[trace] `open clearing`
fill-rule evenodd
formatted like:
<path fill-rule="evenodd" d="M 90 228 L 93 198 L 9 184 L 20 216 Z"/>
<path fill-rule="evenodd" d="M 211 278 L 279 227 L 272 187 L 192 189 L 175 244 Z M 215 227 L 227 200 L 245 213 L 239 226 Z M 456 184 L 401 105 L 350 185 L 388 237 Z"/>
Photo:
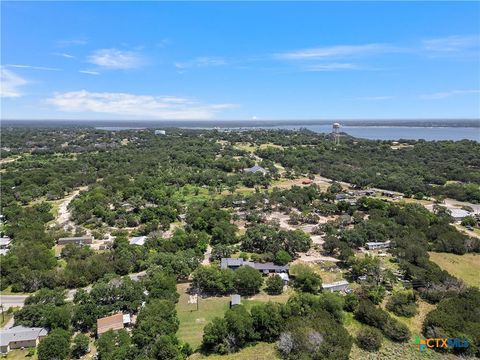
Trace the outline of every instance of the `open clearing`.
<path fill-rule="evenodd" d="M 215 355 L 205 356 L 198 353 L 194 354 L 187 359 L 191 360 L 198 360 L 202 359 L 215 360 L 273 360 L 280 359 L 275 349 L 275 343 L 267 343 L 261 342 L 251 346 L 247 347 L 243 349 L 237 353 L 225 355 Z"/>
<path fill-rule="evenodd" d="M 458 255 L 449 253 L 429 252 L 430 259 L 437 264 L 443 269 L 455 276 L 464 280 L 469 285 L 480 287 L 480 255 L 471 253 L 471 254 Z"/>
<path fill-rule="evenodd" d="M 199 298 L 199 311 L 196 310 L 196 304 L 188 304 L 189 296 L 186 292 L 189 286 L 189 283 L 177 284 L 177 290 L 180 295 L 180 297 L 176 307 L 180 325 L 177 335 L 180 340 L 187 342 L 195 349 L 201 344 L 203 333 L 203 329 L 214 317 L 223 317 L 224 313 L 229 307 L 230 296 L 223 296 L 203 298 Z M 264 302 L 272 301 L 281 303 L 285 303 L 290 295 L 288 291 L 283 294 L 276 296 L 271 296 L 264 293 L 261 293 L 247 299 L 242 296 L 242 304 L 248 309 L 255 305 Z M 265 359 L 263 357 L 257 359 Z"/>

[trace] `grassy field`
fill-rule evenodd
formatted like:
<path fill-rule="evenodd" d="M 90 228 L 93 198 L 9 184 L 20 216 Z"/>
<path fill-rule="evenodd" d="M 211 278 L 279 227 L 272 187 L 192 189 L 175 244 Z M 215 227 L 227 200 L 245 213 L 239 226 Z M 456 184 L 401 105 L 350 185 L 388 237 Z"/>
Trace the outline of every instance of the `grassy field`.
<path fill-rule="evenodd" d="M 13 360 L 26 360 L 24 359 L 36 360 L 38 359 L 37 354 L 36 354 L 32 356 L 26 356 L 30 353 L 28 349 L 23 350 L 19 349 L 15 349 L 17 350 L 12 350 L 5 356 L 2 355 L 0 358 L 4 359 Z"/>
<path fill-rule="evenodd" d="M 201 344 L 203 333 L 203 327 L 215 317 L 222 317 L 229 306 L 230 296 L 202 298 L 199 299 L 199 311 L 196 310 L 196 304 L 188 304 L 189 295 L 185 292 L 188 288 L 189 284 L 177 284 L 177 290 L 180 295 L 179 301 L 177 305 L 177 312 L 180 323 L 180 327 L 177 334 L 180 340 L 187 342 L 195 349 Z M 270 296 L 264 293 L 260 293 L 249 299 L 242 299 L 242 303 L 248 309 L 255 305 L 264 302 L 273 301 L 285 303 L 288 299 L 291 293 L 287 292 L 277 296 Z"/>
<path fill-rule="evenodd" d="M 280 359 L 275 349 L 275 344 L 271 343 L 257 343 L 257 344 L 243 349 L 237 353 L 225 355 L 215 355 L 205 356 L 198 353 L 194 354 L 187 359 L 189 360 L 198 360 L 202 359 L 215 360 L 273 360 Z"/>
<path fill-rule="evenodd" d="M 448 253 L 429 252 L 430 258 L 433 262 L 437 263 L 440 267 L 456 277 L 460 278 L 470 285 L 480 287 L 480 255 L 476 254 L 469 254 L 459 255 Z"/>

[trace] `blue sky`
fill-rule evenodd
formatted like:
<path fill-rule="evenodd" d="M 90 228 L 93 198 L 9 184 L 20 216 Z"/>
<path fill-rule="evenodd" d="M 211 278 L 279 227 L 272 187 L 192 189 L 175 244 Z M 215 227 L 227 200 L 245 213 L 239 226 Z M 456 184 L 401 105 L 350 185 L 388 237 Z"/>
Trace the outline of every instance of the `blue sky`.
<path fill-rule="evenodd" d="M 1 42 L 2 118 L 15 119 L 326 119 L 451 118 L 480 118 L 480 2 L 470 2 L 197 2 L 1 2 Z"/>

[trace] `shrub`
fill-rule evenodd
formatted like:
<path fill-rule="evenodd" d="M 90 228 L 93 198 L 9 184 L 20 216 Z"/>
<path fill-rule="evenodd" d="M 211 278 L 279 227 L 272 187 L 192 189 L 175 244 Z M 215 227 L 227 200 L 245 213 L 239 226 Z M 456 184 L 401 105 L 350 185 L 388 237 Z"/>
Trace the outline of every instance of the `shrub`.
<path fill-rule="evenodd" d="M 386 308 L 398 316 L 411 317 L 415 315 L 417 311 L 416 307 L 417 307 L 415 300 L 416 300 L 413 291 L 402 291 L 393 294 L 386 304 Z"/>
<path fill-rule="evenodd" d="M 289 253 L 284 250 L 280 250 L 275 253 L 275 257 L 274 262 L 279 265 L 285 265 L 292 261 L 292 258 Z"/>
<path fill-rule="evenodd" d="M 377 351 L 381 346 L 383 339 L 381 332 L 375 328 L 367 326 L 361 329 L 357 335 L 357 343 L 359 347 L 365 350 L 370 351 Z"/>
<path fill-rule="evenodd" d="M 282 293 L 283 291 L 284 283 L 282 278 L 278 275 L 274 275 L 267 278 L 266 283 L 266 292 L 270 295 L 278 295 Z"/>
<path fill-rule="evenodd" d="M 322 288 L 322 280 L 320 276 L 312 271 L 309 267 L 303 267 L 295 277 L 293 283 L 293 287 L 299 291 L 308 293 L 317 294 L 321 292 Z"/>

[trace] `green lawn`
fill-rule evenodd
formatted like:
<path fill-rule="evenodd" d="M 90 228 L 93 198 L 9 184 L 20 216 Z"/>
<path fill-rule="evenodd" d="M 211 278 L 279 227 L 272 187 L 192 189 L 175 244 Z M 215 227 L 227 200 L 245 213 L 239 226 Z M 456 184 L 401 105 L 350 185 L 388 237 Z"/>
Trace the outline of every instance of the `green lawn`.
<path fill-rule="evenodd" d="M 199 309 L 197 312 L 195 304 L 188 304 L 189 295 L 185 292 L 188 288 L 189 284 L 177 284 L 177 290 L 180 295 L 179 301 L 177 304 L 177 314 L 180 321 L 180 326 L 177 334 L 179 339 L 189 343 L 195 349 L 201 344 L 203 333 L 203 327 L 215 317 L 222 317 L 229 306 L 230 296 L 199 298 Z M 288 291 L 286 293 L 276 296 L 270 296 L 264 293 L 260 293 L 249 299 L 242 298 L 242 303 L 248 309 L 257 304 L 270 301 L 285 303 L 290 295 Z"/>
<path fill-rule="evenodd" d="M 461 279 L 470 285 L 480 287 L 480 255 L 471 253 L 471 254 L 458 255 L 449 253 L 445 253 L 429 252 L 430 258 L 433 262 L 437 263 L 440 267 L 455 276 Z"/>
<path fill-rule="evenodd" d="M 274 360 L 281 359 L 277 353 L 274 343 L 265 343 L 261 342 L 256 344 L 252 346 L 247 347 L 238 352 L 233 354 L 223 355 L 214 355 L 206 356 L 196 353 L 189 357 L 188 360 L 198 360 L 202 359 L 215 360 Z"/>
<path fill-rule="evenodd" d="M 36 354 L 32 356 L 26 356 L 30 353 L 28 349 L 23 350 L 17 349 L 16 350 L 12 350 L 5 356 L 2 355 L 0 358 L 4 359 L 13 360 L 24 360 L 28 359 L 32 360 L 36 360 L 38 359 L 37 354 Z"/>

